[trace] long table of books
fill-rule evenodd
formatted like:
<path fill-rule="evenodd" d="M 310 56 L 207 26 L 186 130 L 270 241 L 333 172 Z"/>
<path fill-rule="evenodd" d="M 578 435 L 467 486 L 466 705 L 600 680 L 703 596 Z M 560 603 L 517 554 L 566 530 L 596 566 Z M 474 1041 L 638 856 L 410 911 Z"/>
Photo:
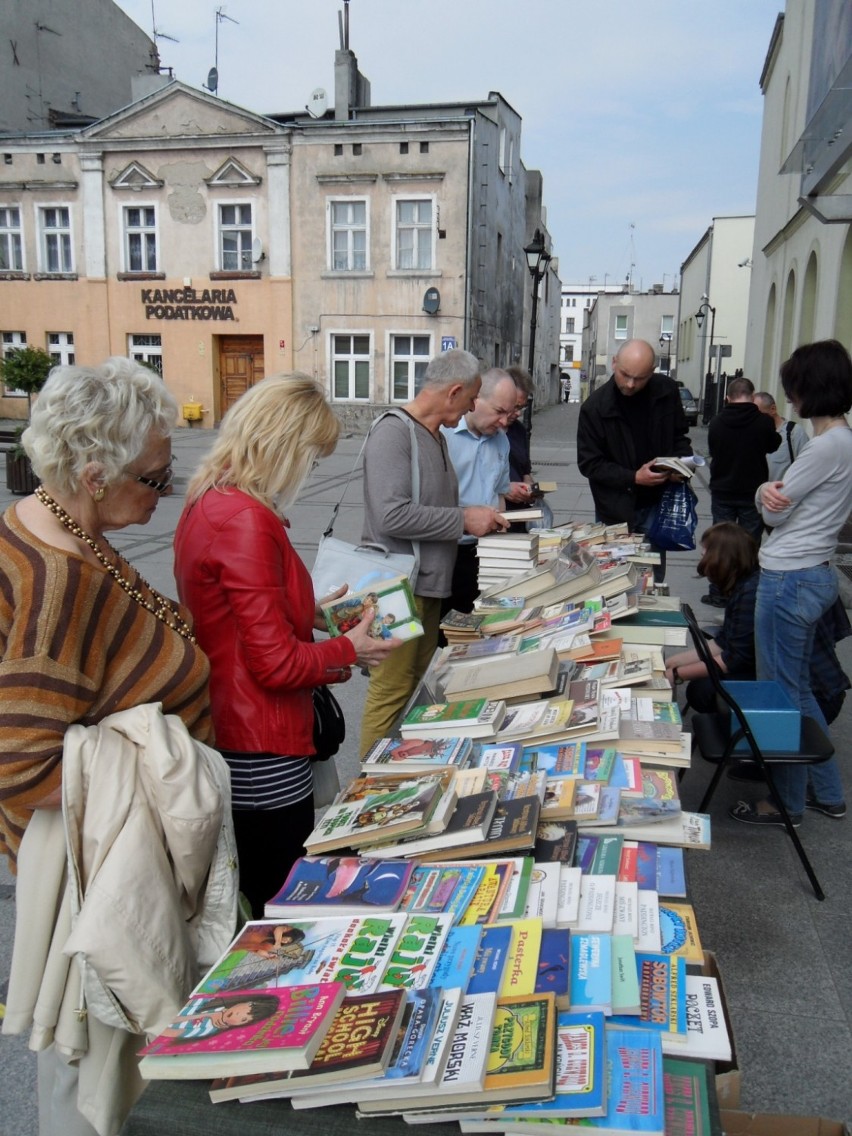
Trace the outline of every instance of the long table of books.
<path fill-rule="evenodd" d="M 360 772 L 319 819 L 300 859 L 266 906 L 266 920 L 246 923 L 171 1025 L 142 1051 L 142 1074 L 152 1081 L 123 1128 L 123 1136 L 153 1136 L 167 1131 L 214 1136 L 256 1136 L 274 1132 L 348 1134 L 360 1119 L 370 1133 L 396 1135 L 416 1123 L 425 1136 L 448 1131 L 510 1133 L 589 1129 L 604 1134 L 721 1133 L 716 1086 L 734 1059 L 719 975 L 703 950 L 687 890 L 686 849 L 710 847 L 709 818 L 681 808 L 678 776 L 689 763 L 691 746 L 665 674 L 663 648 L 686 640 L 677 601 L 653 592 L 645 566 L 653 557 L 623 532 L 590 526 L 545 546 L 548 533 L 501 537 L 507 548 L 533 547 L 532 562 L 490 579 L 474 614 L 451 613 L 444 623 L 446 638 L 392 737 L 378 740 L 362 759 Z"/>

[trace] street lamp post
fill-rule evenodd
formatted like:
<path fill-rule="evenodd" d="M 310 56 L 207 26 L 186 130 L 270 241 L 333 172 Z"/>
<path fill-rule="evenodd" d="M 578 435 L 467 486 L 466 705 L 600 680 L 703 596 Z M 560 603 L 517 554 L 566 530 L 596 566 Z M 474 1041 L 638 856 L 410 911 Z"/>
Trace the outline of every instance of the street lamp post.
<path fill-rule="evenodd" d="M 673 336 L 673 332 L 663 332 L 660 337 L 659 341 L 661 348 L 665 345 L 667 346 L 666 361 L 666 373 L 668 377 L 671 377 L 671 368 L 670 364 L 671 352 L 671 345 Z"/>
<path fill-rule="evenodd" d="M 538 297 L 540 284 L 546 273 L 548 263 L 552 258 L 545 246 L 545 239 L 540 229 L 536 228 L 534 235 L 530 243 L 523 248 L 533 283 L 530 327 L 528 371 L 531 377 L 535 378 L 535 346 L 537 322 Z M 529 437 L 531 433 L 533 395 L 528 401 L 524 414 L 524 424 Z"/>
<path fill-rule="evenodd" d="M 716 309 L 709 304 L 709 299 L 703 298 L 698 310 L 695 314 L 695 319 L 700 332 L 701 332 L 708 310 L 711 316 L 710 338 L 708 362 L 708 368 L 712 368 L 712 359 Z M 708 396 L 708 380 L 711 372 L 709 369 L 703 376 L 702 418 L 706 425 L 712 415 L 712 409 L 707 406 Z M 702 337 L 702 346 L 701 361 L 702 371 L 704 371 L 704 337 Z"/>

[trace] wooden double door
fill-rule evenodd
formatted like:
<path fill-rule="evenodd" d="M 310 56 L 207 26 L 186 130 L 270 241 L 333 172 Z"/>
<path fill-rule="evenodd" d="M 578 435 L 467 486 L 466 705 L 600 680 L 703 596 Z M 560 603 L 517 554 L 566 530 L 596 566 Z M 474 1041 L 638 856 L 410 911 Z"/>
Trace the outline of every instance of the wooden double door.
<path fill-rule="evenodd" d="M 263 336 L 222 336 L 219 340 L 219 419 L 246 390 L 264 377 L 264 347 Z"/>

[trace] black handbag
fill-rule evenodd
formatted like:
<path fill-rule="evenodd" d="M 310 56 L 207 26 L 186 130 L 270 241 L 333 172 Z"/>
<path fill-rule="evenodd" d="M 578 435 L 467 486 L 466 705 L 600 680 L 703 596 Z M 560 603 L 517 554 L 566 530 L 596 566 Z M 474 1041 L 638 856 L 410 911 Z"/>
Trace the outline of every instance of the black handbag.
<path fill-rule="evenodd" d="M 313 689 L 314 728 L 313 737 L 315 752 L 311 760 L 318 761 L 325 761 L 337 754 L 346 735 L 344 715 L 338 702 L 327 686 L 320 686 Z"/>

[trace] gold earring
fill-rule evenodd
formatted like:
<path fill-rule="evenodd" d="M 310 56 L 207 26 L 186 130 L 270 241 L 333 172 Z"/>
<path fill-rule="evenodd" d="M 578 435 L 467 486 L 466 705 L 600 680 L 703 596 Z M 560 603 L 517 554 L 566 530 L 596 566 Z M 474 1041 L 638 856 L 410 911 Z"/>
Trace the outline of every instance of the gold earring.
<path fill-rule="evenodd" d="M 106 490 L 102 487 L 100 487 L 93 493 L 93 498 L 96 502 L 100 502 L 104 499 Z"/>

